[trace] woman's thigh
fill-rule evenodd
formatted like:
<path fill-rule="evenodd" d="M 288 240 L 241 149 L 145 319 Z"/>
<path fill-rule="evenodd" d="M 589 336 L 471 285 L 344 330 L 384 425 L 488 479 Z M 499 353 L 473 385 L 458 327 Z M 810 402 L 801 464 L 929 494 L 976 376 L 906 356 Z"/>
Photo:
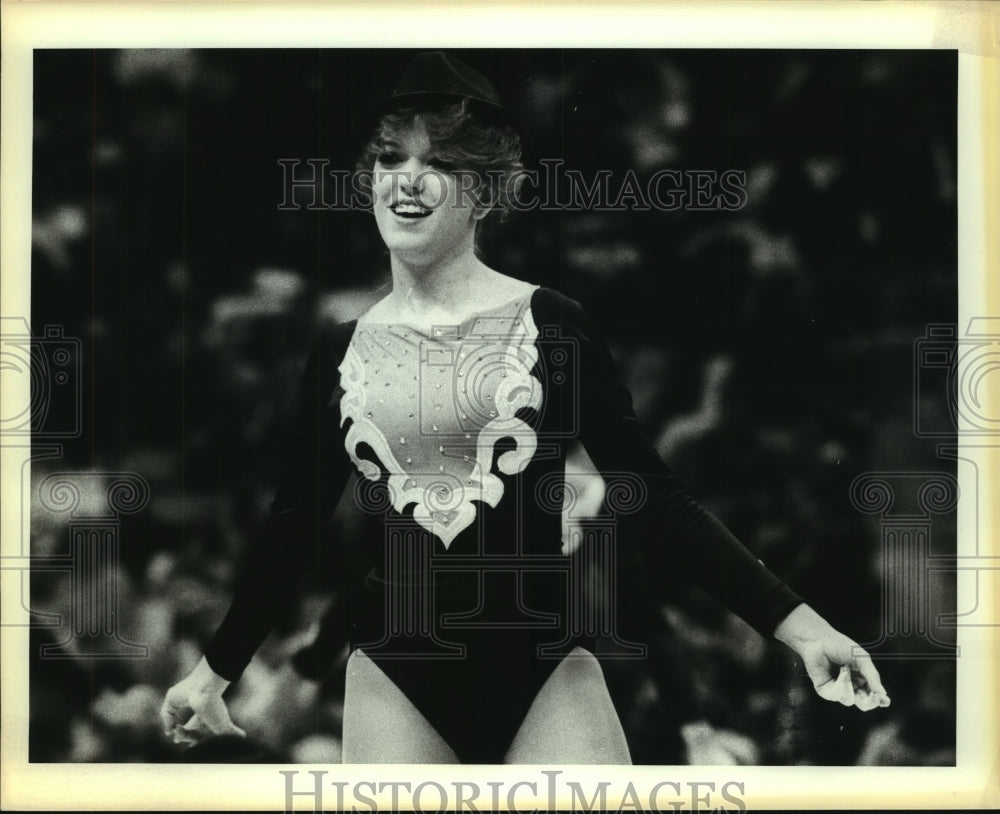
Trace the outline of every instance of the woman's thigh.
<path fill-rule="evenodd" d="M 377 665 L 360 650 L 355 650 L 347 663 L 343 727 L 343 763 L 459 763 L 455 753 L 408 698 Z"/>
<path fill-rule="evenodd" d="M 576 648 L 555 669 L 535 698 L 505 757 L 505 763 L 613 764 L 617 765 L 631 764 L 631 759 L 624 733 L 606 685 L 600 665 L 592 654 L 581 648 Z"/>

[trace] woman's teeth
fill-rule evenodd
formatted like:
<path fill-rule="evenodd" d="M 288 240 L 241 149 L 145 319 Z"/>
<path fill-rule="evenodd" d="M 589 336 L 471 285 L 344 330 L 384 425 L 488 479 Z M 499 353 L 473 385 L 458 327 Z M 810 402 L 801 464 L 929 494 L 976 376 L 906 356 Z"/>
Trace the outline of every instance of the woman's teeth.
<path fill-rule="evenodd" d="M 413 218 L 425 217 L 430 214 L 430 210 L 425 209 L 414 203 L 397 203 L 390 207 L 394 214 L 404 217 Z"/>

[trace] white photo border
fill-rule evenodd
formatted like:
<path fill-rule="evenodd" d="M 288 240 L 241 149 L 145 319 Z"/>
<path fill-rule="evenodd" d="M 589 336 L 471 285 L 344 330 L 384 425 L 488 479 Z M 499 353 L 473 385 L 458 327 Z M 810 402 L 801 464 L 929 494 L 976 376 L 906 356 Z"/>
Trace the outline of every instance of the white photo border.
<path fill-rule="evenodd" d="M 442 3 L 197 3 L 4 3 L 2 9 L 2 209 L 0 315 L 19 316 L 30 314 L 30 272 L 32 115 L 32 52 L 34 48 L 192 47 L 535 46 L 885 48 L 943 48 L 959 50 L 959 323 L 964 326 L 972 316 L 1000 316 L 1000 57 L 997 52 L 999 11 L 988 3 L 852 2 L 665 4 L 559 3 L 458 5 Z M 973 523 L 993 570 L 980 571 L 977 623 L 959 628 L 957 766 L 937 768 L 781 767 L 602 767 L 600 777 L 610 780 L 608 806 L 630 805 L 625 789 L 630 781 L 642 801 L 657 783 L 726 785 L 749 808 L 917 808 L 992 807 L 1000 806 L 1000 784 L 997 658 L 1000 623 L 996 612 L 1000 574 L 995 500 L 1000 448 L 969 443 L 964 448 L 979 464 L 979 515 L 970 514 L 967 502 L 959 507 L 959 544 Z M 335 806 L 335 781 L 375 780 L 501 783 L 508 790 L 518 783 L 517 808 L 549 807 L 546 771 L 558 771 L 561 789 L 569 779 L 593 786 L 594 767 L 164 765 L 160 764 L 33 764 L 28 762 L 27 669 L 28 627 L 2 628 L 2 729 L 0 733 L 2 807 L 8 810 L 283 809 L 287 780 L 280 770 L 295 771 L 295 790 L 308 791 L 311 771 L 323 769 L 327 808 Z M 4 507 L 27 497 L 18 493 L 26 448 L 0 445 L 0 479 Z M 6 510 L 0 516 L 3 556 L 17 555 L 23 514 Z M 28 403 L 27 381 L 7 378 L 0 393 L 5 405 Z M 26 615 L 17 591 L 2 590 L 2 615 L 6 624 Z M 296 809 L 314 810 L 315 798 L 307 793 L 293 798 Z M 365 791 L 385 807 L 390 794 Z M 993 414 L 1000 405 L 1000 394 L 993 388 Z"/>

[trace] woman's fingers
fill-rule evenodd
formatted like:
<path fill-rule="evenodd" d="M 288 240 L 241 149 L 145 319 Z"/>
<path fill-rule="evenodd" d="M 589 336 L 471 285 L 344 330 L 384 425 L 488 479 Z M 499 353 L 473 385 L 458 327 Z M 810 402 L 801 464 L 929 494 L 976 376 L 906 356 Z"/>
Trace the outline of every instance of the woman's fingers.
<path fill-rule="evenodd" d="M 848 707 L 855 703 L 855 697 L 850 668 L 845 665 L 840 670 L 836 679 L 829 679 L 822 683 L 814 685 L 818 694 L 826 700 L 838 702 Z"/>
<path fill-rule="evenodd" d="M 816 691 L 824 700 L 833 701 L 837 701 L 841 693 L 840 679 L 839 675 L 836 679 L 830 678 L 821 682 L 814 681 L 814 686 Z"/>
<path fill-rule="evenodd" d="M 175 743 L 189 745 L 195 745 L 216 734 L 206 722 L 199 714 L 194 714 L 187 723 L 182 726 L 175 727 L 173 734 L 173 739 Z"/>
<path fill-rule="evenodd" d="M 174 743 L 190 746 L 198 744 L 210 737 L 220 733 L 215 731 L 211 725 L 199 714 L 195 714 L 184 724 L 174 726 L 170 734 Z"/>
<path fill-rule="evenodd" d="M 246 738 L 245 731 L 233 723 L 224 702 L 220 696 L 185 692 L 183 686 L 179 685 L 168 691 L 160 711 L 160 716 L 165 735 L 172 739 L 175 743 L 193 745 L 213 735 L 235 735 Z"/>
<path fill-rule="evenodd" d="M 856 706 L 863 711 L 889 706 L 890 700 L 869 654 L 853 641 L 834 631 L 832 635 L 822 638 L 801 651 L 804 664 L 817 692 L 822 698 L 848 706 Z"/>
<path fill-rule="evenodd" d="M 836 700 L 844 706 L 853 706 L 855 702 L 855 695 L 850 666 L 843 665 L 838 676 L 837 683 L 840 689 L 840 693 Z"/>
<path fill-rule="evenodd" d="M 879 701 L 875 694 L 867 689 L 859 689 L 855 688 L 855 705 L 862 711 L 869 711 L 879 706 Z"/>
<path fill-rule="evenodd" d="M 242 737 L 246 737 L 245 731 L 234 724 L 231 719 L 224 701 L 217 696 L 211 699 L 199 712 L 198 716 L 210 735 L 236 735 Z"/>
<path fill-rule="evenodd" d="M 890 699 L 881 682 L 879 674 L 868 655 L 852 658 L 848 664 L 841 665 L 836 678 L 830 677 L 825 681 L 814 682 L 817 693 L 826 700 L 840 703 L 845 706 L 857 706 L 860 711 L 869 711 L 876 708 L 889 706 Z M 830 669 L 835 668 L 835 662 L 828 662 Z"/>
<path fill-rule="evenodd" d="M 174 687 L 167 692 L 160 710 L 160 718 L 165 733 L 169 736 L 175 728 L 184 724 L 194 715 L 194 711 L 188 702 L 185 694 L 177 692 Z"/>
<path fill-rule="evenodd" d="M 169 736 L 176 722 L 176 718 L 175 713 L 170 704 L 169 693 L 161 706 L 160 713 L 160 718 L 164 733 Z"/>
<path fill-rule="evenodd" d="M 186 733 L 182 726 L 174 729 L 172 736 L 173 743 L 191 746 L 196 744 L 197 742 L 193 735 Z"/>
<path fill-rule="evenodd" d="M 880 676 L 869 655 L 865 653 L 853 659 L 854 667 L 863 680 L 874 700 L 874 706 L 883 707 L 889 707 L 891 700 L 881 681 Z"/>

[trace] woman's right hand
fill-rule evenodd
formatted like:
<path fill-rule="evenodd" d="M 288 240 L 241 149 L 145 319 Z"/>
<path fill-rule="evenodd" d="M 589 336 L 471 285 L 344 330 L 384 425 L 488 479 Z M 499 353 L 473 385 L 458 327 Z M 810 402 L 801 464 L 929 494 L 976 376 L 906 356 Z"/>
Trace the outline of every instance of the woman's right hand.
<path fill-rule="evenodd" d="M 222 694 L 230 682 L 216 674 L 203 657 L 189 675 L 169 689 L 159 713 L 165 734 L 176 743 L 194 745 L 214 735 L 235 735 L 246 737 L 246 732 L 232 722 Z"/>

